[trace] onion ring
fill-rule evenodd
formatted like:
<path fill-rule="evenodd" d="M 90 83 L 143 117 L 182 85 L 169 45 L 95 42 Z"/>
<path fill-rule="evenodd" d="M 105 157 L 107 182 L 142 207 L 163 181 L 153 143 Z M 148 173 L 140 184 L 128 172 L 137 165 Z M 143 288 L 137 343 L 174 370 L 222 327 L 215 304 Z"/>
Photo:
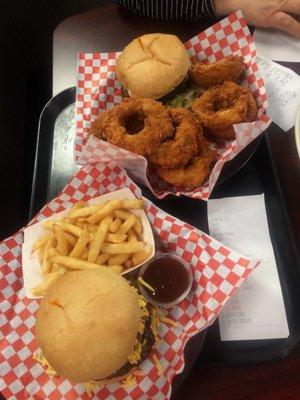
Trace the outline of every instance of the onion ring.
<path fill-rule="evenodd" d="M 192 106 L 192 110 L 197 116 L 201 123 L 204 130 L 205 134 L 211 135 L 216 139 L 228 140 L 235 139 L 235 133 L 233 125 L 245 122 L 250 122 L 256 119 L 257 113 L 257 106 L 254 98 L 249 89 L 236 84 L 232 82 L 225 82 L 221 85 L 218 85 L 211 88 L 204 92 L 204 94 L 195 101 Z"/>
<path fill-rule="evenodd" d="M 190 71 L 190 76 L 192 80 L 200 86 L 205 89 L 215 85 L 221 84 L 226 81 L 230 81 L 237 82 L 240 77 L 244 71 L 244 61 L 243 57 L 239 56 L 230 56 L 219 61 L 209 64 L 201 62 L 196 62 L 192 67 Z"/>
<path fill-rule="evenodd" d="M 200 187 L 207 179 L 209 175 L 212 168 L 213 163 L 215 159 L 216 155 L 215 151 L 210 148 L 209 143 L 205 138 L 200 138 L 199 143 L 199 151 L 197 155 L 191 159 L 189 163 L 184 167 L 179 167 L 170 169 L 158 167 L 156 169 L 158 176 L 170 184 L 176 187 L 182 187 L 186 189 L 194 189 Z"/>
<path fill-rule="evenodd" d="M 171 117 L 174 128 L 174 136 L 161 143 L 154 153 L 150 156 L 149 161 L 153 164 L 165 168 L 172 168 L 186 165 L 193 156 L 197 155 L 198 151 L 198 144 L 197 140 L 199 135 L 203 135 L 201 125 L 194 115 L 189 110 L 182 108 L 177 108 L 168 110 Z"/>
<path fill-rule="evenodd" d="M 173 128 L 171 118 L 166 108 L 160 103 L 156 101 L 148 99 L 127 99 L 122 103 L 117 105 L 112 109 L 103 112 L 99 116 L 92 124 L 90 133 L 115 145 L 137 154 L 144 156 L 148 156 L 152 154 L 164 139 L 165 140 L 173 134 Z"/>

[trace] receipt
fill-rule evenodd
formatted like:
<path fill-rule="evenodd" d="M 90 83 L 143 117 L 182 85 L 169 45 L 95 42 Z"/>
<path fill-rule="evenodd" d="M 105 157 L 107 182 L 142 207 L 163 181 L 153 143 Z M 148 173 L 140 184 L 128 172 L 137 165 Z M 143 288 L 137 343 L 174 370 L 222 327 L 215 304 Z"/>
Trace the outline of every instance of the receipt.
<path fill-rule="evenodd" d="M 292 128 L 295 124 L 297 109 L 300 102 L 300 77 L 291 70 L 265 58 L 265 57 L 260 54 L 256 56 L 256 60 L 265 83 L 269 106 L 268 105 L 267 113 L 270 117 L 279 127 L 285 131 L 287 131 Z"/>
<path fill-rule="evenodd" d="M 219 317 L 220 336 L 222 341 L 235 340 L 249 340 L 283 338 L 288 337 L 289 333 L 283 298 L 272 245 L 270 238 L 264 200 L 264 195 L 256 195 L 217 199 L 208 201 L 208 218 L 210 235 L 235 250 L 248 257 L 260 259 L 261 263 L 249 278 L 243 284 L 239 290 L 226 304 Z"/>

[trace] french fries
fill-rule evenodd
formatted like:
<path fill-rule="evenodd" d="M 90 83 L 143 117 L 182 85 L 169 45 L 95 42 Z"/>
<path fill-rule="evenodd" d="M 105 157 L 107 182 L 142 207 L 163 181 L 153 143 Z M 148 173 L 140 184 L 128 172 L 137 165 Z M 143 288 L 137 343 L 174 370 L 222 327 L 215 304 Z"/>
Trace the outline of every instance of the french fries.
<path fill-rule="evenodd" d="M 90 239 L 90 235 L 87 226 L 81 231 L 81 234 L 78 239 L 74 247 L 70 253 L 70 256 L 73 257 L 80 257 L 80 256 L 84 250 Z"/>
<path fill-rule="evenodd" d="M 117 233 L 122 234 L 126 234 L 135 224 L 137 219 L 135 215 L 133 214 L 131 214 L 128 219 L 126 219 L 120 227 Z"/>
<path fill-rule="evenodd" d="M 122 206 L 122 204 L 121 200 L 117 199 L 112 199 L 114 200 L 111 200 L 106 204 L 97 212 L 89 216 L 87 219 L 88 222 L 94 224 L 99 222 L 100 220 L 113 213 L 114 210 L 116 210 Z"/>
<path fill-rule="evenodd" d="M 86 204 L 87 203 L 83 201 L 79 201 L 75 203 L 74 203 L 70 210 L 69 217 L 70 219 L 70 215 L 77 210 L 85 206 Z"/>
<path fill-rule="evenodd" d="M 119 218 L 115 218 L 113 222 L 111 224 L 109 230 L 112 233 L 116 233 L 121 225 L 122 225 L 122 220 Z"/>
<path fill-rule="evenodd" d="M 136 253 L 132 256 L 132 261 L 134 266 L 136 266 L 140 264 L 146 260 L 150 256 L 152 251 L 152 247 L 150 245 L 146 245 L 144 249 L 144 250 L 141 251 Z"/>
<path fill-rule="evenodd" d="M 59 225 L 55 225 L 54 228 L 55 235 L 57 242 L 56 248 L 59 254 L 60 253 L 62 255 L 68 255 L 69 249 L 69 245 L 67 240 L 62 229 Z"/>
<path fill-rule="evenodd" d="M 44 274 L 47 274 L 51 272 L 51 265 L 49 261 L 48 262 L 49 253 L 49 249 L 54 246 L 55 242 L 55 239 L 54 232 L 52 231 L 44 247 L 44 250 L 42 262 L 42 270 Z"/>
<path fill-rule="evenodd" d="M 48 240 L 50 235 L 48 234 L 46 234 L 36 241 L 32 249 L 32 253 L 33 252 L 44 247 L 46 244 Z"/>
<path fill-rule="evenodd" d="M 99 211 L 105 206 L 102 204 L 97 204 L 99 205 L 95 205 L 83 207 L 76 209 L 70 212 L 69 217 L 70 219 L 74 219 L 80 217 L 86 217 L 98 212 Z"/>
<path fill-rule="evenodd" d="M 121 243 L 125 241 L 126 241 L 127 235 L 125 234 L 115 233 L 117 234 L 108 233 L 106 237 L 106 239 L 108 242 L 115 243 Z"/>
<path fill-rule="evenodd" d="M 66 232 L 64 232 L 64 235 L 70 246 L 74 247 L 77 241 L 77 238 L 74 236 Z"/>
<path fill-rule="evenodd" d="M 121 265 L 125 263 L 130 257 L 130 254 L 120 254 L 113 256 L 112 256 L 107 253 L 109 257 L 107 263 L 110 266 L 117 265 Z"/>
<path fill-rule="evenodd" d="M 107 253 L 112 254 L 130 254 L 142 251 L 142 249 L 143 251 L 145 246 L 144 242 L 135 242 L 131 243 L 122 243 L 118 244 L 104 243 L 102 247 L 102 250 Z"/>
<path fill-rule="evenodd" d="M 82 229 L 79 227 L 70 223 L 62 222 L 57 222 L 65 232 L 69 232 L 71 234 L 76 237 L 80 237 L 82 233 Z"/>
<path fill-rule="evenodd" d="M 100 204 L 90 205 L 82 201 L 74 204 L 67 215 L 59 220 L 48 220 L 42 225 L 49 231 L 33 244 L 32 252 L 37 250 L 41 261 L 42 268 L 45 278 L 43 282 L 31 290 L 32 294 L 39 296 L 43 296 L 60 276 L 73 270 L 86 270 L 98 268 L 110 268 L 120 273 L 137 265 L 144 261 L 151 255 L 152 247 L 143 242 L 143 228 L 139 217 L 130 211 L 143 207 L 143 199 L 113 199 Z"/>
<path fill-rule="evenodd" d="M 119 218 L 123 220 L 128 220 L 126 219 L 130 218 L 131 214 L 129 212 L 122 210 L 118 209 L 120 210 L 115 210 L 114 212 L 114 216 L 117 218 Z"/>
<path fill-rule="evenodd" d="M 130 229 L 127 235 L 128 242 L 137 242 L 138 240 L 137 236 L 133 229 Z"/>
<path fill-rule="evenodd" d="M 101 248 L 109 229 L 109 227 L 113 220 L 112 216 L 106 216 L 100 223 L 97 231 L 96 231 L 90 244 L 87 258 L 89 262 L 95 262 L 100 252 Z"/>
<path fill-rule="evenodd" d="M 141 222 L 137 219 L 135 222 L 134 226 L 133 224 L 133 229 L 137 235 L 141 235 L 142 231 L 142 227 Z"/>
<path fill-rule="evenodd" d="M 41 296 L 45 295 L 53 283 L 57 281 L 60 275 L 57 271 L 53 271 L 53 272 L 48 274 L 43 282 L 31 289 L 31 293 L 36 296 Z"/>
<path fill-rule="evenodd" d="M 108 260 L 110 257 L 111 256 L 107 253 L 104 253 L 100 254 L 97 258 L 96 263 L 102 265 L 100 264 L 105 264 Z M 114 263 L 117 264 L 119 263 Z"/>
<path fill-rule="evenodd" d="M 48 261 L 52 263 L 56 263 L 60 264 L 66 268 L 72 270 L 91 269 L 100 267 L 102 266 L 95 263 L 92 263 L 82 259 L 74 257 L 69 257 L 57 255 L 55 256 L 50 256 Z"/>
<path fill-rule="evenodd" d="M 126 210 L 131 209 L 138 209 L 143 207 L 143 200 L 141 199 L 127 199 L 122 201 L 122 208 Z"/>

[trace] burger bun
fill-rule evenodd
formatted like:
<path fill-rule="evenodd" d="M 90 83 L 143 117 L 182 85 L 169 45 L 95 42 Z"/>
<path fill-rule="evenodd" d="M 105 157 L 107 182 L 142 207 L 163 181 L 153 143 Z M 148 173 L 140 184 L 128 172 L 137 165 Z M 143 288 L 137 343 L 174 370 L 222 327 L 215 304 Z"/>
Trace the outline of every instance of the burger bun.
<path fill-rule="evenodd" d="M 190 66 L 190 62 L 187 51 L 182 43 L 175 35 L 156 33 L 144 35 L 135 39 L 127 45 L 117 60 L 116 67 L 116 75 L 122 86 L 127 92 L 129 97 L 140 98 L 158 99 L 168 94 L 182 82 L 187 75 Z"/>
<path fill-rule="evenodd" d="M 37 340 L 46 359 L 58 374 L 74 382 L 86 382 L 92 380 L 100 380 L 108 377 L 122 367 L 133 350 L 139 328 L 140 318 L 140 309 L 138 303 L 138 296 L 135 291 L 123 277 L 108 268 L 100 268 L 93 271 L 76 271 L 65 274 L 54 284 L 41 302 L 37 315 L 35 331 Z"/>

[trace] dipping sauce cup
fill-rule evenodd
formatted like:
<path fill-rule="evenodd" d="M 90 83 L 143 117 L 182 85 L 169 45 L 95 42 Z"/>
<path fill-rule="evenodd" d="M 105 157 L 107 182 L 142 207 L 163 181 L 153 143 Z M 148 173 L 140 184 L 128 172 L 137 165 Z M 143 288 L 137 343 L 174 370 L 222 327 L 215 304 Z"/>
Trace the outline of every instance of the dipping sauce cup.
<path fill-rule="evenodd" d="M 152 304 L 161 307 L 169 308 L 174 306 L 186 298 L 190 291 L 192 286 L 193 277 L 189 265 L 178 256 L 170 253 L 157 252 L 155 256 L 140 268 L 140 277 L 155 290 L 152 291 L 139 282 L 139 288 L 142 295 Z"/>

